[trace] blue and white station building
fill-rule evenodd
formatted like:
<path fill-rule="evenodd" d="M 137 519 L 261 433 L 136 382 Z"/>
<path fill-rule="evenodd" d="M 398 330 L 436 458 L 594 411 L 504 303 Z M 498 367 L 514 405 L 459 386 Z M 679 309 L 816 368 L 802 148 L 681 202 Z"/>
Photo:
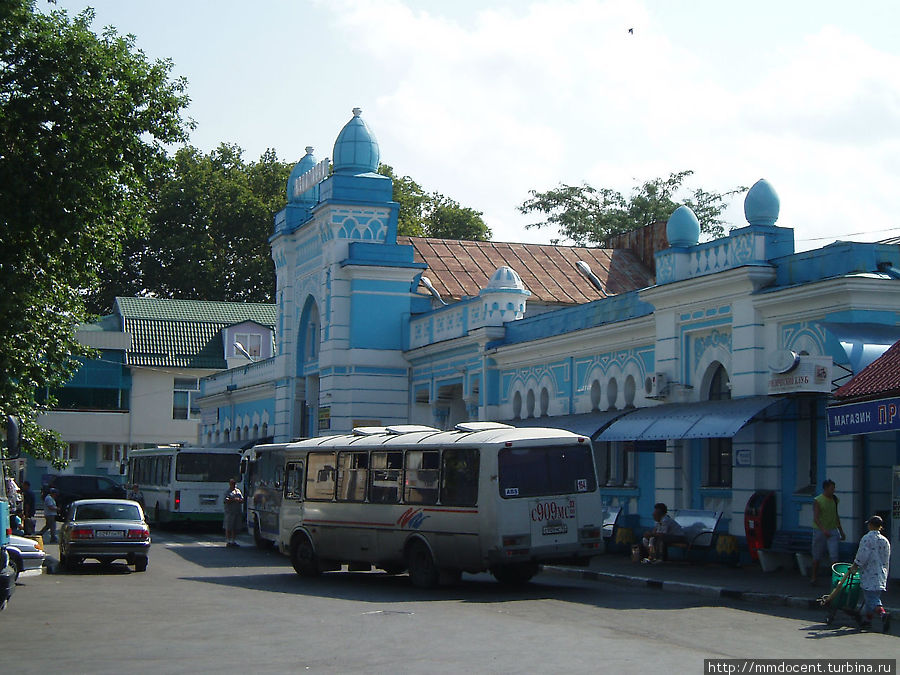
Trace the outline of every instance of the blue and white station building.
<path fill-rule="evenodd" d="M 201 382 L 201 444 L 222 443 L 256 419 L 269 419 L 275 441 L 349 431 L 355 426 L 418 423 L 446 429 L 464 420 L 500 420 L 516 425 L 560 426 L 592 437 L 604 502 L 622 508 L 625 525 L 648 524 L 653 503 L 723 512 L 720 530 L 743 538 L 745 505 L 755 490 L 775 491 L 778 529 L 801 529 L 812 524 L 812 500 L 825 478 L 836 480 L 849 547 L 862 533 L 863 516 L 890 510 L 891 466 L 900 463 L 900 435 L 828 436 L 825 408 L 833 391 L 900 338 L 900 244 L 837 242 L 815 250 L 795 253 L 793 229 L 777 225 L 780 199 L 768 181 L 759 180 L 743 202 L 747 223 L 718 240 L 701 242 L 698 220 L 686 206 L 679 207 L 665 223 L 624 235 L 609 249 L 438 240 L 397 236 L 398 204 L 392 201 L 392 180 L 377 173 L 380 147 L 357 109 L 338 135 L 331 160 L 315 161 L 310 147 L 288 178 L 286 207 L 275 216 L 271 247 L 277 275 L 276 355 L 212 375 Z"/>

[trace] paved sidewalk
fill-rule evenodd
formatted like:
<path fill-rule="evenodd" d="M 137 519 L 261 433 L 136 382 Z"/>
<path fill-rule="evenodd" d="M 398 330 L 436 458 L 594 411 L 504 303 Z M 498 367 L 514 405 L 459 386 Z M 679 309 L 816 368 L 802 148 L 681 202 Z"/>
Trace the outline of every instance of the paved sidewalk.
<path fill-rule="evenodd" d="M 818 586 L 811 586 L 808 578 L 803 576 L 795 569 L 764 573 L 758 565 L 734 567 L 713 563 L 697 563 L 673 561 L 649 565 L 631 562 L 629 557 L 613 554 L 603 554 L 593 559 L 589 568 L 557 566 L 545 566 L 544 571 L 551 574 L 618 584 L 654 587 L 666 591 L 693 593 L 712 598 L 725 598 L 765 604 L 820 609 L 815 600 L 831 590 L 831 574 L 824 575 L 821 569 Z M 882 595 L 882 603 L 896 616 L 900 616 L 900 582 L 893 580 L 888 582 L 888 591 Z"/>

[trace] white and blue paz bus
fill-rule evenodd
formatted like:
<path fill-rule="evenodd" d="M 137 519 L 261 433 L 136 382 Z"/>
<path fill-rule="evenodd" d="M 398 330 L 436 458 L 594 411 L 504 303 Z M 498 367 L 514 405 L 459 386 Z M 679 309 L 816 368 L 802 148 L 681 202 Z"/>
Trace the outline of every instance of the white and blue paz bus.
<path fill-rule="evenodd" d="M 514 428 L 501 423 L 469 422 L 447 431 L 412 425 L 358 428 L 352 434 L 314 438 L 287 445 L 284 451 L 285 464 L 280 519 L 279 549 L 288 554 L 298 575 L 313 575 L 348 564 L 350 570 L 382 569 L 392 574 L 408 571 L 415 586 L 426 587 L 457 581 L 462 572 L 477 573 L 489 570 L 502 583 L 524 583 L 537 573 L 540 563 L 584 563 L 599 552 L 602 533 L 602 512 L 591 445 L 587 437 L 556 429 Z"/>

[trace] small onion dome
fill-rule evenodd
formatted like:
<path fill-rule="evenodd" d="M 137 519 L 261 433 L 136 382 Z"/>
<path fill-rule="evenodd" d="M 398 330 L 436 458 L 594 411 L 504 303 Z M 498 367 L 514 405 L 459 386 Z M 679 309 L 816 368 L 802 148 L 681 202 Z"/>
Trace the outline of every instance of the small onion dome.
<path fill-rule="evenodd" d="M 746 218 L 750 225 L 774 226 L 779 216 L 780 208 L 780 199 L 771 184 L 766 179 L 759 179 L 750 189 L 745 197 L 744 204 L 744 212 Z"/>
<path fill-rule="evenodd" d="M 682 205 L 677 208 L 671 215 L 668 220 L 666 226 L 666 234 L 670 247 L 676 247 L 681 248 L 694 246 L 698 244 L 700 233 L 700 224 L 695 214 L 688 206 Z"/>
<path fill-rule="evenodd" d="M 297 163 L 292 170 L 287 183 L 287 199 L 289 203 L 298 203 L 307 202 L 312 200 L 312 191 L 311 189 L 304 193 L 298 193 L 299 186 L 297 184 L 301 176 L 310 170 L 316 165 L 316 161 L 312 153 L 314 149 L 311 145 L 305 148 L 306 153 Z"/>
<path fill-rule="evenodd" d="M 501 266 L 492 275 L 487 285 L 482 291 L 482 293 L 499 292 L 513 292 L 528 293 L 519 275 L 512 269 L 506 266 Z"/>
<path fill-rule="evenodd" d="M 352 119 L 344 126 L 336 140 L 333 151 L 334 174 L 355 174 L 376 172 L 379 163 L 380 155 L 378 143 L 371 131 L 360 117 L 362 110 L 354 107 Z"/>

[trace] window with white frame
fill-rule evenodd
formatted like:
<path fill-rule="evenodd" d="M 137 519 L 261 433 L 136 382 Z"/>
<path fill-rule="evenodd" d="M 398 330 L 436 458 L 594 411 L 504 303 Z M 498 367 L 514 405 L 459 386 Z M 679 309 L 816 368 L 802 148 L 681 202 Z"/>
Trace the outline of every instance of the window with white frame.
<path fill-rule="evenodd" d="M 121 446 L 113 444 L 101 444 L 101 459 L 103 462 L 118 463 L 121 461 Z"/>
<path fill-rule="evenodd" d="M 257 333 L 237 333 L 235 336 L 235 342 L 243 346 L 249 355 L 253 357 L 259 357 L 261 353 L 262 335 Z M 232 344 L 233 356 L 243 356 L 236 346 Z"/>
<path fill-rule="evenodd" d="M 173 405 L 173 419 L 195 419 L 200 417 L 200 410 L 196 400 L 199 398 L 199 380 L 196 378 L 183 378 L 175 377 L 174 382 Z"/>

